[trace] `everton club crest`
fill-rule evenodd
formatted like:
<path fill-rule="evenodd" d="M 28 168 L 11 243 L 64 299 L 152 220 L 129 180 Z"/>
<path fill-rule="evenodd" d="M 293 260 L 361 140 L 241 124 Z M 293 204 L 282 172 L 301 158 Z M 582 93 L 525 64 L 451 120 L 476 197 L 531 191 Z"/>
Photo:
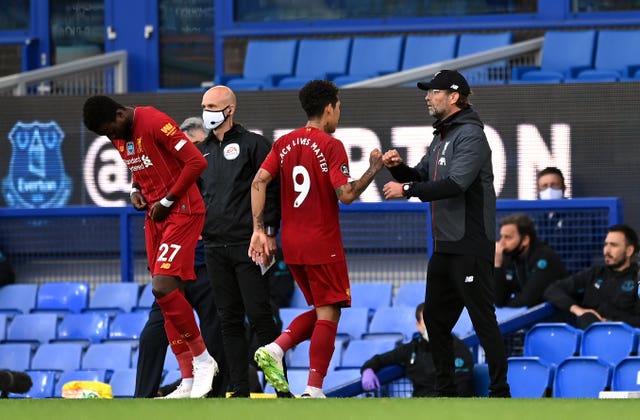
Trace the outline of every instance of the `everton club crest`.
<path fill-rule="evenodd" d="M 72 188 L 71 178 L 65 173 L 61 152 L 61 144 L 64 137 L 64 133 L 56 122 L 52 121 L 45 123 L 36 121 L 31 123 L 17 122 L 8 134 L 12 147 L 12 154 L 9 166 L 9 172 L 2 182 L 2 192 L 8 206 L 20 208 L 44 208 L 65 206 L 68 201 Z"/>

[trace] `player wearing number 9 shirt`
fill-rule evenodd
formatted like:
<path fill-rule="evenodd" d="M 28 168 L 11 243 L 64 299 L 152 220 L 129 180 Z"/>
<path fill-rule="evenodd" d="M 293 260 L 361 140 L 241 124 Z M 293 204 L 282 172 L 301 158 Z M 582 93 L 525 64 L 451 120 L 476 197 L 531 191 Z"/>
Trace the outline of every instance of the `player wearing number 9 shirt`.
<path fill-rule="evenodd" d="M 333 351 L 338 322 L 342 308 L 351 306 L 350 286 L 340 230 L 338 201 L 348 205 L 358 198 L 382 168 L 381 153 L 377 148 L 372 151 L 369 158 L 370 166 L 360 179 L 350 182 L 348 158 L 343 143 L 331 136 L 339 122 L 341 105 L 338 95 L 338 89 L 331 81 L 315 80 L 306 84 L 299 92 L 299 99 L 308 119 L 307 125 L 278 138 L 253 181 L 251 196 L 254 227 L 249 253 L 254 261 L 260 262 L 271 257 L 266 241 L 264 225 L 264 209 L 267 185 L 275 178 L 279 178 L 281 188 L 282 240 L 284 258 L 307 301 L 315 308 L 298 316 L 274 342 L 258 349 L 255 358 L 270 384 L 280 392 L 287 392 L 289 387 L 282 371 L 282 359 L 286 351 L 301 342 L 310 339 L 310 373 L 303 397 L 323 398 L 322 386 Z"/>

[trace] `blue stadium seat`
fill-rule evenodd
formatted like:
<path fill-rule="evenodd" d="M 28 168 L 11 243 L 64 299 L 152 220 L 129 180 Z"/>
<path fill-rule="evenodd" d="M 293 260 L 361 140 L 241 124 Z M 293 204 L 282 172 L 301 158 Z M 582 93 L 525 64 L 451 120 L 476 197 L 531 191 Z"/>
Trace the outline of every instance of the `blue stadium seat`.
<path fill-rule="evenodd" d="M 290 350 L 286 353 L 287 367 L 294 368 L 305 369 L 309 369 L 309 357 L 310 341 L 307 340 L 300 343 L 294 348 Z M 336 339 L 334 351 L 328 367 L 329 371 L 333 370 L 340 365 L 343 352 L 343 341 L 339 339 Z"/>
<path fill-rule="evenodd" d="M 383 37 L 354 37 L 352 45 L 347 74 L 340 76 L 334 78 L 334 82 L 339 86 L 391 73 L 397 72 L 400 68 L 403 44 L 404 40 L 402 36 L 387 36 Z"/>
<path fill-rule="evenodd" d="M 597 357 L 589 356 L 579 356 L 577 357 L 570 357 L 561 362 L 557 367 L 554 383 L 554 397 L 559 398 L 597 398 L 600 391 L 607 390 L 611 385 L 612 367 L 606 363 L 601 361 Z"/>
<path fill-rule="evenodd" d="M 612 391 L 633 391 L 637 392 L 640 391 L 640 356 L 631 356 L 624 359 L 617 364 L 614 369 L 612 381 Z"/>
<path fill-rule="evenodd" d="M 37 297 L 35 311 L 43 311 L 54 312 L 63 314 L 68 312 L 79 313 L 87 307 L 89 296 L 89 284 L 85 282 L 55 282 L 51 283 L 44 283 L 39 287 Z"/>
<path fill-rule="evenodd" d="M 62 320 L 58 326 L 57 333 L 57 341 L 85 341 L 88 343 L 98 343 L 106 339 L 109 329 L 109 316 L 105 313 L 94 313 L 67 314 Z"/>
<path fill-rule="evenodd" d="M 366 307 L 373 311 L 374 311 L 382 307 L 387 307 L 391 306 L 393 288 L 393 284 L 390 282 L 359 282 L 351 284 L 352 307 Z"/>
<path fill-rule="evenodd" d="M 153 286 L 152 288 L 152 283 L 148 283 L 143 287 L 139 297 L 136 307 L 132 310 L 137 311 L 146 311 L 150 309 L 155 301 L 155 297 L 152 292 Z"/>
<path fill-rule="evenodd" d="M 30 344 L 22 343 L 5 343 L 0 345 L 0 369 L 23 371 L 30 369 L 32 354 L 32 348 Z"/>
<path fill-rule="evenodd" d="M 599 322 L 592 324 L 584 330 L 581 342 L 581 348 L 580 355 L 585 356 L 597 356 L 603 361 L 615 366 L 622 360 L 636 351 L 638 340 L 638 331 L 634 328 L 623 322 Z"/>
<path fill-rule="evenodd" d="M 11 284 L 0 287 L 0 313 L 17 314 L 29 314 L 35 307 L 38 288 L 37 284 Z"/>
<path fill-rule="evenodd" d="M 108 375 L 106 371 L 101 369 L 85 369 L 81 370 L 70 370 L 62 372 L 56 383 L 53 396 L 58 398 L 62 396 L 62 388 L 67 382 L 78 381 L 106 382 Z"/>
<path fill-rule="evenodd" d="M 377 309 L 373 316 L 369 325 L 369 332 L 362 337 L 369 339 L 380 337 L 387 337 L 399 339 L 400 341 L 407 342 L 411 340 L 413 336 L 417 331 L 415 313 L 415 308 L 411 308 L 407 306 L 395 306 L 391 307 L 382 307 Z"/>
<path fill-rule="evenodd" d="M 402 63 L 399 70 L 406 70 L 430 64 L 453 59 L 456 57 L 459 37 L 458 34 L 432 35 L 417 35 L 407 35 L 405 42 Z"/>
<path fill-rule="evenodd" d="M 139 340 L 142 331 L 148 319 L 148 314 L 144 312 L 129 312 L 119 314 L 112 320 L 109 327 L 108 340 Z"/>
<path fill-rule="evenodd" d="M 305 297 L 301 290 L 297 284 L 294 284 L 294 288 L 291 299 L 290 303 L 290 307 L 297 308 L 307 308 L 307 309 L 311 308 L 311 306 L 307 304 Z"/>
<path fill-rule="evenodd" d="M 526 312 L 527 312 L 528 308 L 526 307 L 496 307 L 495 310 L 497 322 L 500 324 L 509 320 L 516 318 Z"/>
<path fill-rule="evenodd" d="M 120 343 L 116 342 L 93 344 L 88 347 L 82 361 L 81 369 L 104 369 L 113 371 L 119 369 L 126 369 L 131 368 L 132 350 L 131 344 L 124 342 Z"/>
<path fill-rule="evenodd" d="M 279 312 L 280 318 L 282 322 L 282 328 L 283 330 L 288 327 L 293 320 L 298 316 L 303 313 L 309 311 L 309 308 L 291 307 L 281 308 L 280 307 Z"/>
<path fill-rule="evenodd" d="M 112 388 L 113 396 L 116 398 L 120 398 L 127 397 L 125 398 L 133 397 L 135 392 L 136 376 L 136 369 L 133 368 L 129 369 L 120 369 L 114 371 L 109 381 Z"/>
<path fill-rule="evenodd" d="M 340 368 L 355 368 L 359 369 L 364 363 L 366 361 L 375 355 L 387 352 L 394 349 L 396 346 L 396 341 L 393 339 L 382 339 L 378 340 L 351 340 L 343 352 Z"/>
<path fill-rule="evenodd" d="M 6 341 L 20 341 L 36 343 L 47 343 L 52 340 L 56 339 L 58 318 L 55 313 L 34 313 L 30 314 L 16 315 L 8 326 L 7 331 Z"/>
<path fill-rule="evenodd" d="M 454 326 L 452 331 L 457 337 L 461 338 L 466 336 L 470 334 L 474 331 L 474 327 L 471 321 L 470 317 L 466 308 L 464 308 L 458 320 Z"/>
<path fill-rule="evenodd" d="M 423 280 L 419 282 L 406 282 L 400 284 L 393 299 L 393 306 L 407 306 L 414 309 L 421 303 L 425 302 L 426 284 Z"/>
<path fill-rule="evenodd" d="M 167 372 L 164 376 L 161 383 L 161 386 L 169 385 L 182 378 L 181 373 L 179 369 L 172 369 Z"/>
<path fill-rule="evenodd" d="M 488 367 L 487 363 L 479 363 L 474 365 L 473 370 L 474 394 L 477 397 L 489 397 L 489 389 L 490 379 Z"/>
<path fill-rule="evenodd" d="M 550 30 L 545 33 L 540 67 L 526 66 L 512 68 L 511 83 L 556 83 L 563 82 L 565 78 L 572 78 L 584 70 L 592 68 L 595 53 L 596 35 L 596 30 L 576 31 L 556 31 Z"/>
<path fill-rule="evenodd" d="M 56 379 L 56 372 L 50 371 L 25 371 L 31 378 L 33 384 L 30 390 L 24 394 L 8 394 L 14 398 L 52 398 Z"/>
<path fill-rule="evenodd" d="M 575 78 L 567 80 L 567 82 L 612 82 L 617 81 L 630 80 L 635 72 L 640 68 L 640 30 L 598 30 L 594 68 L 581 71 Z"/>
<path fill-rule="evenodd" d="M 299 44 L 294 75 L 290 77 L 285 77 L 279 82 L 278 87 L 285 89 L 298 89 L 310 80 L 319 79 L 330 80 L 337 75 L 345 74 L 348 67 L 351 42 L 351 38 L 338 38 L 334 39 L 302 39 Z"/>
<path fill-rule="evenodd" d="M 538 357 L 510 357 L 508 360 L 508 373 L 507 377 L 511 392 L 512 397 L 517 398 L 537 398 L 550 396 L 552 387 L 554 370 L 553 366 L 544 361 Z"/>
<path fill-rule="evenodd" d="M 218 83 L 226 84 L 230 88 L 234 90 L 254 90 L 269 89 L 275 87 L 282 78 L 293 75 L 297 49 L 298 44 L 298 40 L 257 40 L 253 39 L 248 41 L 242 76 L 238 77 L 229 76 L 228 82 L 221 79 Z"/>
<path fill-rule="evenodd" d="M 6 338 L 6 333 L 9 315 L 2 313 L 0 313 L 0 342 L 4 341 Z"/>
<path fill-rule="evenodd" d="M 505 47 L 511 45 L 514 35 L 510 32 L 501 32 L 497 33 L 461 33 L 459 40 L 457 58 L 478 53 L 501 47 Z M 509 63 L 505 60 L 501 60 L 496 62 L 488 64 L 465 69 L 461 72 L 468 81 L 471 86 L 486 84 L 501 84 L 505 83 L 508 73 L 507 68 Z"/>
<path fill-rule="evenodd" d="M 359 368 L 355 368 L 353 369 L 345 369 L 337 370 L 329 372 L 325 378 L 323 385 L 323 389 L 327 392 L 337 387 L 343 386 L 349 383 L 356 382 L 354 381 L 361 382 L 361 374 Z"/>
<path fill-rule="evenodd" d="M 582 331 L 575 328 L 565 323 L 540 323 L 535 325 L 526 332 L 524 344 L 524 356 L 536 356 L 550 363 L 558 364 L 565 359 L 579 353 Z"/>
<path fill-rule="evenodd" d="M 363 334 L 367 333 L 369 324 L 369 309 L 361 307 L 351 307 L 349 308 L 343 308 L 338 325 L 337 334 L 348 339 L 361 339 Z"/>
<path fill-rule="evenodd" d="M 165 355 L 165 360 L 163 365 L 163 369 L 164 371 L 168 371 L 179 370 L 179 366 L 176 358 L 174 354 L 171 350 L 172 349 L 168 348 Z"/>
<path fill-rule="evenodd" d="M 45 370 L 60 371 L 80 369 L 83 348 L 81 344 L 77 343 L 53 343 L 49 344 L 41 344 L 36 351 L 31 362 L 31 370 Z"/>
<path fill-rule="evenodd" d="M 138 304 L 138 299 L 140 288 L 137 283 L 127 282 L 120 282 L 118 283 L 106 283 L 98 284 L 89 301 L 88 308 L 84 311 L 98 311 L 107 313 L 111 316 L 124 312 L 131 312 L 134 307 Z"/>

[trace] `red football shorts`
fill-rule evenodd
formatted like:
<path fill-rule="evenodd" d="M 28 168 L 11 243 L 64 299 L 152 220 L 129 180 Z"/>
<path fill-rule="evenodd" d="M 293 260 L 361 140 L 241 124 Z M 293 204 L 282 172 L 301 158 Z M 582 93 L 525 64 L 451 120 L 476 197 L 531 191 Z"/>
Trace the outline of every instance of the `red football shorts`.
<path fill-rule="evenodd" d="M 204 214 L 190 215 L 172 212 L 164 221 L 157 222 L 147 217 L 145 221 L 145 239 L 148 262 L 152 276 L 161 275 L 176 276 L 183 280 L 193 280 L 197 278 L 194 270 L 195 252 L 196 245 L 203 228 L 205 218 Z"/>
<path fill-rule="evenodd" d="M 308 304 L 317 307 L 338 303 L 343 307 L 351 307 L 350 285 L 346 261 L 340 261 L 319 265 L 311 265 L 287 264 L 295 280 L 305 297 Z"/>

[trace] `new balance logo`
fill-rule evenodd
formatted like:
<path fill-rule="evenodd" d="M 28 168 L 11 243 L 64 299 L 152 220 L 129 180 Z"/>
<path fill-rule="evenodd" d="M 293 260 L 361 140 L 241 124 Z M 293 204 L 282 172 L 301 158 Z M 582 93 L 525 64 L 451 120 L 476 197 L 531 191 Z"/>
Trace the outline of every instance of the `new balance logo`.
<path fill-rule="evenodd" d="M 466 276 L 464 282 L 467 283 L 472 283 L 474 281 L 474 277 L 472 275 L 470 276 Z"/>

